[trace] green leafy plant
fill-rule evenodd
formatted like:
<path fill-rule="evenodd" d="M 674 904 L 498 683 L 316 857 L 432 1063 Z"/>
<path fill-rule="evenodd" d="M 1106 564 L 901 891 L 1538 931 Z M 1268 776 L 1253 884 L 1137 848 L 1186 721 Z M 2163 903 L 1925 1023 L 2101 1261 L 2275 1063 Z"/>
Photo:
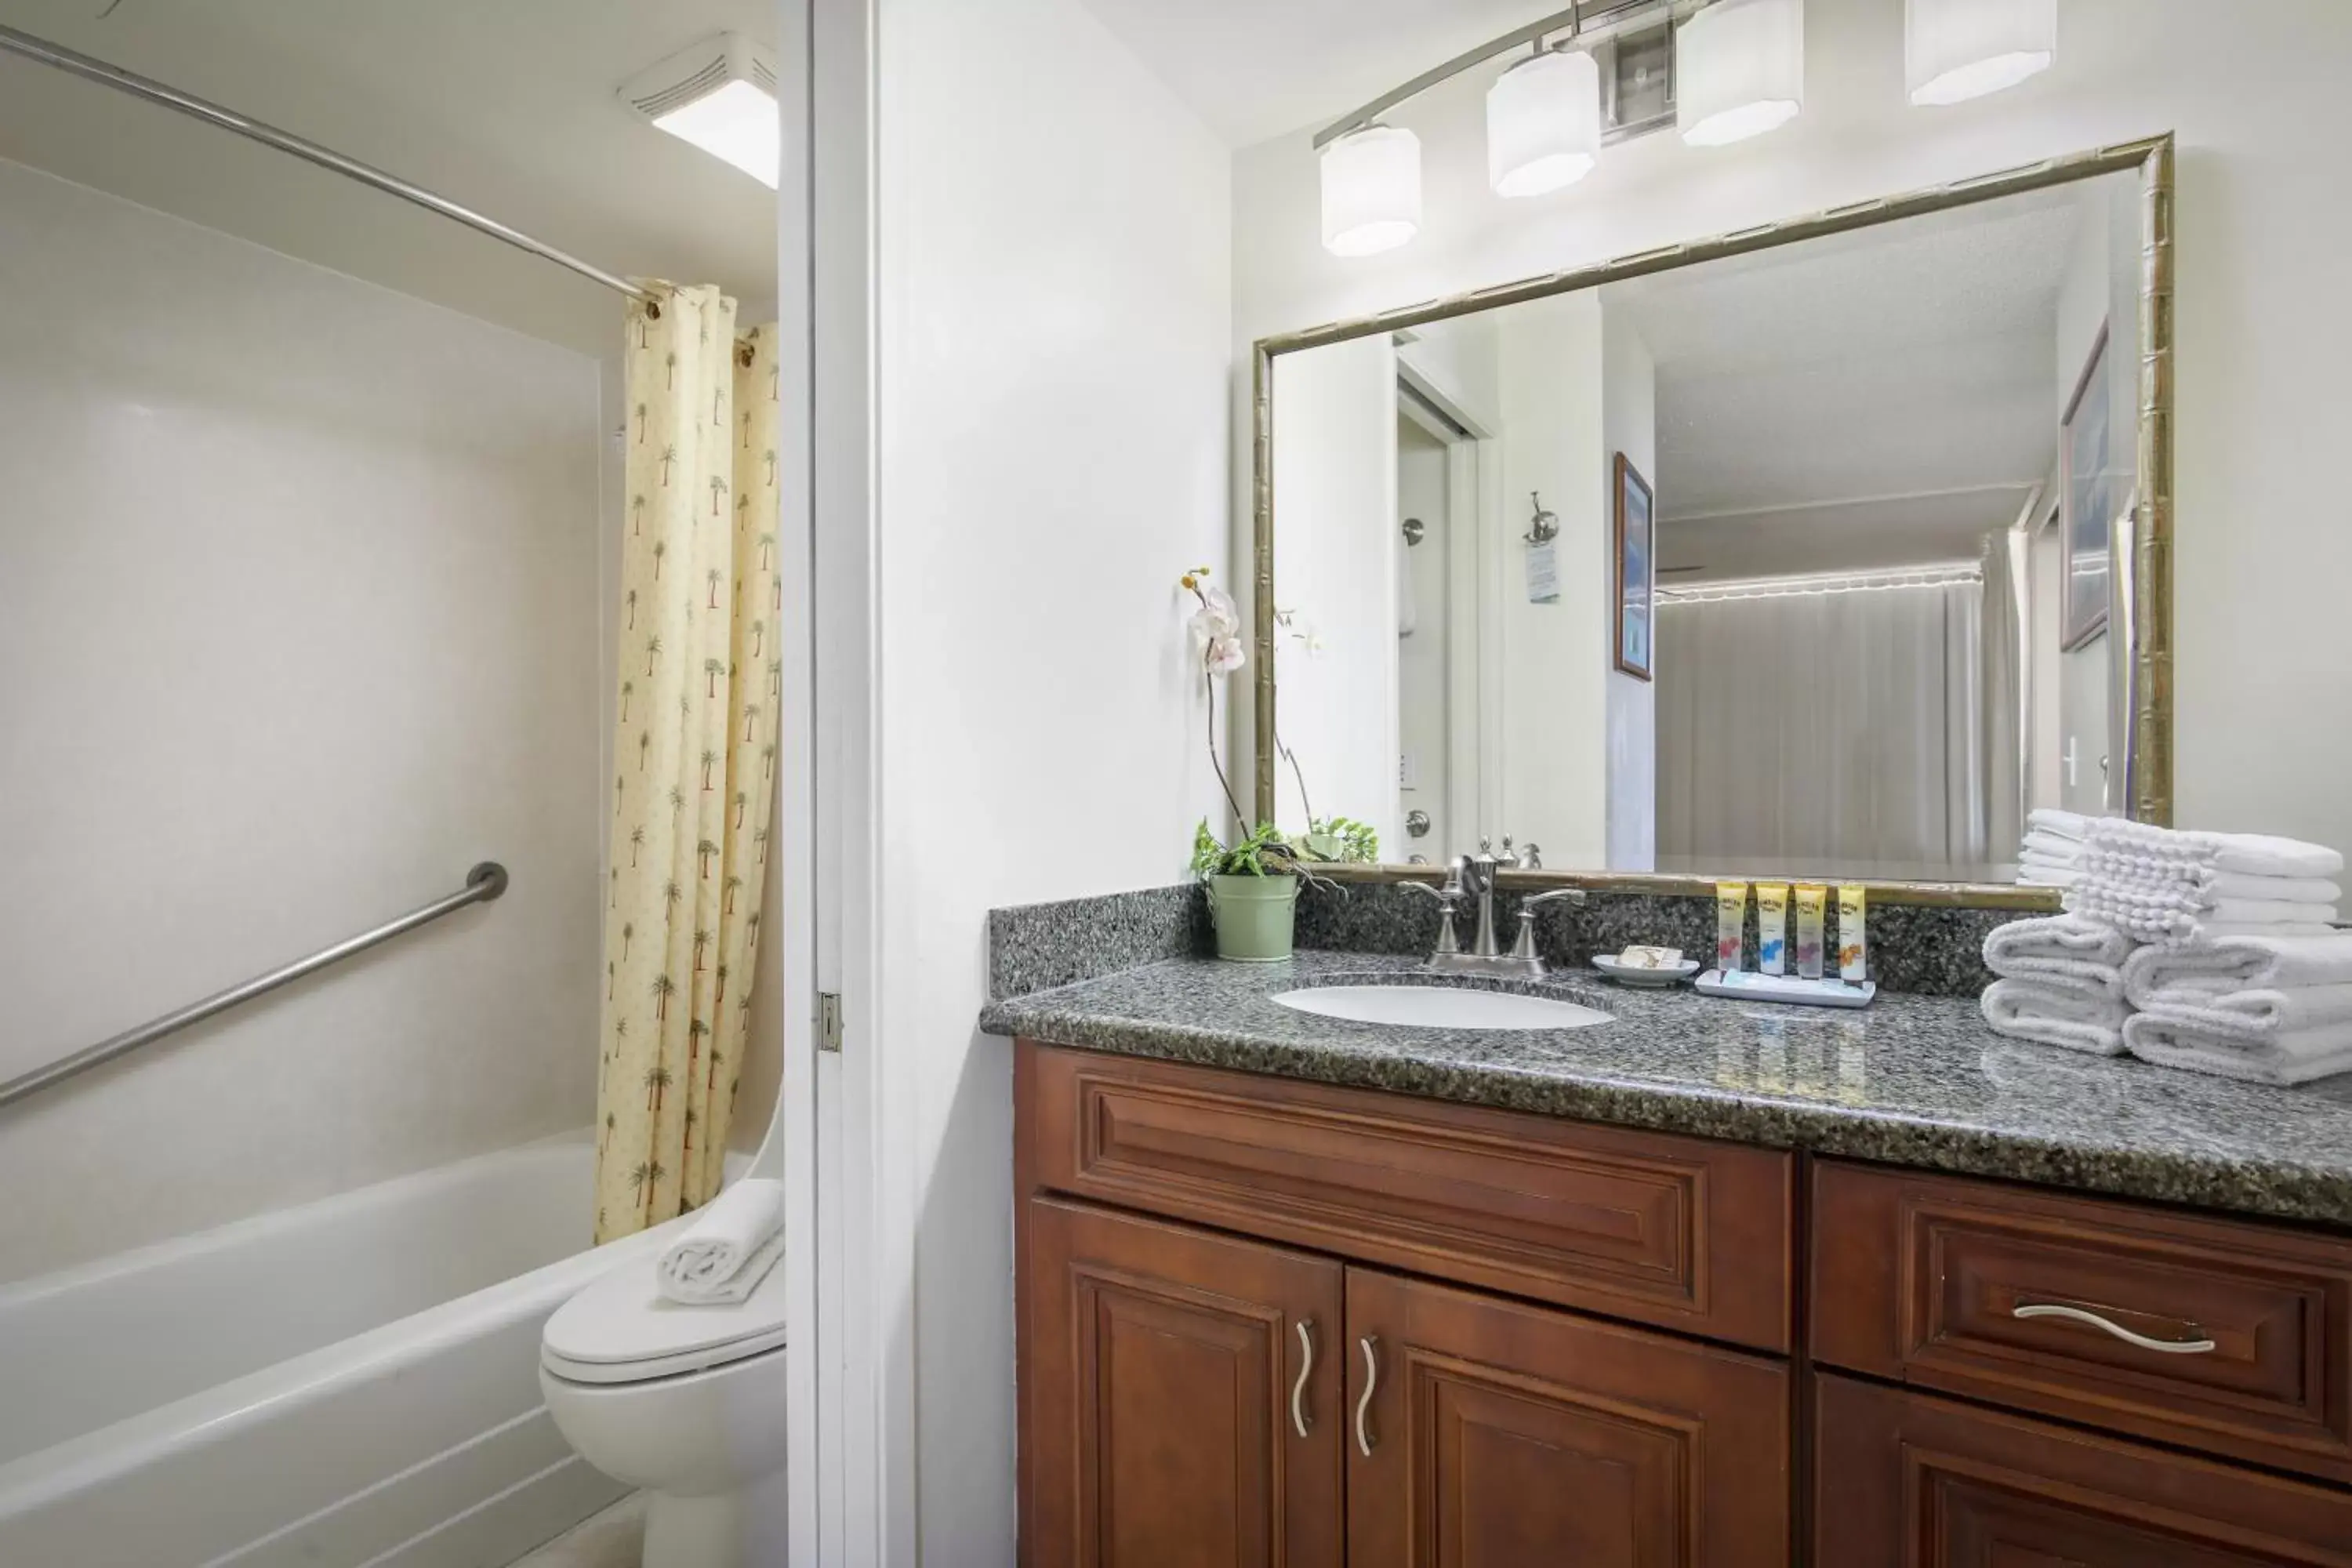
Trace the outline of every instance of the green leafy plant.
<path fill-rule="evenodd" d="M 1341 816 L 1310 820 L 1308 832 L 1291 840 L 1294 848 L 1305 858 L 1332 863 L 1351 864 L 1375 864 L 1378 860 L 1378 831 L 1369 824 Z"/>
<path fill-rule="evenodd" d="M 1255 828 L 1229 846 L 1218 839 L 1204 818 L 1196 830 L 1191 868 L 1197 876 L 1284 876 L 1298 874 L 1297 855 L 1288 839 L 1271 823 L 1260 823 Z"/>

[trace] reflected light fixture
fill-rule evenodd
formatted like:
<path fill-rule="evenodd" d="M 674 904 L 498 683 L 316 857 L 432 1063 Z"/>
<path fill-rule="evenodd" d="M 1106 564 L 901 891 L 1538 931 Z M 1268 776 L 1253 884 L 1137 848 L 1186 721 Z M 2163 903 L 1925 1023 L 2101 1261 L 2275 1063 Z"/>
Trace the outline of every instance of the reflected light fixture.
<path fill-rule="evenodd" d="M 697 146 L 775 189 L 780 181 L 781 132 L 773 60 L 741 34 L 727 33 L 711 37 L 642 71 L 621 88 L 619 97 L 659 129 Z"/>
<path fill-rule="evenodd" d="M 1419 230 L 1422 214 L 1421 152 L 1419 140 L 1412 132 L 1376 122 L 1340 136 L 1325 146 L 1319 158 L 1323 241 L 1328 250 L 1341 257 L 1361 257 L 1393 248 L 1411 240 Z"/>
<path fill-rule="evenodd" d="M 2054 61 L 2057 26 L 2057 0 L 1906 0 L 1906 74 L 1909 102 L 1921 107 L 1956 104 L 2011 87 L 2049 68 Z"/>
<path fill-rule="evenodd" d="M 1678 123 L 1685 142 L 1701 146 L 1723 145 L 1764 133 L 1787 122 L 1800 112 L 1803 100 L 1804 22 L 1802 0 L 1717 0 L 1680 25 L 1675 38 Z"/>
<path fill-rule="evenodd" d="M 1584 177 L 1595 166 L 1601 139 L 1601 86 L 1598 62 L 1584 51 L 1548 51 L 1539 47 L 1537 54 L 1509 69 L 1492 85 L 1486 98 L 1489 174 L 1494 191 L 1506 197 L 1532 196 L 1560 189 Z"/>

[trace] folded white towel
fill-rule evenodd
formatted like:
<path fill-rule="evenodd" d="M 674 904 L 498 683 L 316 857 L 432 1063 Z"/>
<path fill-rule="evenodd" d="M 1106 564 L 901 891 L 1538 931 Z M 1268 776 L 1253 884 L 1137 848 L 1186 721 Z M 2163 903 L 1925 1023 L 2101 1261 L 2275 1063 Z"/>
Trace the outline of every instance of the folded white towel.
<path fill-rule="evenodd" d="M 2029 832 L 2045 834 L 2078 843 L 2085 838 L 2090 824 L 2094 819 L 2082 815 L 2055 808 L 2035 808 L 2029 813 L 2027 822 Z"/>
<path fill-rule="evenodd" d="M 2207 867 L 2155 862 L 2137 856 L 2119 856 L 2111 851 L 2085 849 L 2074 862 L 2085 876 L 2116 888 L 2185 900 L 2198 908 L 2209 908 L 2220 899 L 2263 900 L 2335 905 L 2342 900 L 2342 884 L 2330 879 L 2271 876 L 2217 870 Z"/>
<path fill-rule="evenodd" d="M 2180 831 L 2107 816 L 2091 821 L 2084 833 L 2086 853 L 2105 851 L 2137 855 L 2165 864 L 2245 874 L 2297 878 L 2335 879 L 2345 868 L 2344 857 L 2337 851 L 2307 842 L 2270 836 Z"/>
<path fill-rule="evenodd" d="M 2124 966 L 2127 993 L 2137 1006 L 2155 1006 L 2168 991 L 2184 986 L 2218 992 L 2278 990 L 2352 985 L 2352 931 L 2316 937 L 2255 936 L 2232 938 L 2186 949 L 2145 949 L 2132 954 Z"/>
<path fill-rule="evenodd" d="M 2119 1001 L 2095 999 L 2088 991 L 2054 976 L 2039 979 L 2000 979 L 1985 991 L 1979 1005 L 1990 1026 L 2004 1036 L 2095 1055 L 2118 1056 L 2126 1049 L 2123 1034 L 2127 1012 Z"/>
<path fill-rule="evenodd" d="M 2283 1033 L 2258 1047 L 2210 1033 L 2159 1011 L 2132 1014 L 2124 1026 L 2124 1037 L 2132 1054 L 2152 1063 L 2258 1083 L 2292 1086 L 2352 1070 L 2352 1021 Z"/>
<path fill-rule="evenodd" d="M 784 1188 L 780 1181 L 746 1179 L 726 1188 L 662 1254 L 656 1270 L 659 1290 L 666 1299 L 688 1305 L 741 1301 L 782 1252 Z"/>
<path fill-rule="evenodd" d="M 2029 856 L 2020 861 L 2017 881 L 2020 885 L 2049 887 L 2063 889 L 2073 887 L 2081 879 L 2081 872 L 2075 864 L 2069 862 L 2057 862 Z"/>
<path fill-rule="evenodd" d="M 2020 920 L 2004 923 L 1987 933 L 1982 952 L 1988 968 L 2000 976 L 2021 977 L 2049 973 L 2085 975 L 2098 970 L 2117 971 L 2131 951 L 2132 942 L 2113 927 L 2070 914 Z"/>
<path fill-rule="evenodd" d="M 2215 993 L 2193 984 L 2168 987 L 2149 994 L 2147 1001 L 2132 996 L 2133 1005 L 2158 1015 L 2181 1026 L 2251 1047 L 2271 1044 L 2283 1037 L 2352 1022 L 2352 984 L 2284 989 L 2245 989 Z"/>
<path fill-rule="evenodd" d="M 2079 862 L 2084 847 L 2080 839 L 2068 837 L 2048 830 L 2037 829 L 2025 835 L 2021 847 L 2021 854 L 2028 858 L 2049 858 L 2070 864 Z"/>
<path fill-rule="evenodd" d="M 2282 933 L 2329 931 L 2337 913 L 2335 906 L 2246 900 L 2217 900 L 2210 910 L 2192 910 L 2117 890 L 2094 878 L 2085 878 L 2065 891 L 2063 905 L 2071 913 L 2110 925 L 2136 942 L 2181 945 L 2210 940 L 2224 932 L 2273 931 Z"/>

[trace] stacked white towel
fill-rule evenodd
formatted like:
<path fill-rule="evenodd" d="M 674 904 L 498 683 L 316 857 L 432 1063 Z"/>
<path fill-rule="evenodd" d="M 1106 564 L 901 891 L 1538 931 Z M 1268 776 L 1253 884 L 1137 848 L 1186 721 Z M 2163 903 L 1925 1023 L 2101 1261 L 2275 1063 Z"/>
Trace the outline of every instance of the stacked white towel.
<path fill-rule="evenodd" d="M 784 1190 L 781 1181 L 744 1179 L 725 1189 L 662 1254 L 656 1271 L 661 1296 L 683 1305 L 736 1304 L 743 1301 L 780 1258 L 782 1253 Z"/>
<path fill-rule="evenodd" d="M 2122 933 L 2105 924 L 2070 914 L 2008 922 L 1988 934 L 1983 950 L 1986 965 L 2000 978 L 1984 994 L 1981 1004 L 1988 1023 L 2000 1033 L 2014 1037 L 2098 1055 L 2121 1055 L 2126 1049 L 2124 1032 L 2127 1013 L 2122 969 L 2133 945 Z"/>
<path fill-rule="evenodd" d="M 2329 933 L 2337 916 L 2343 856 L 2333 850 L 2300 841 L 2261 836 L 2176 831 L 2116 818 L 2096 818 L 2086 824 L 2075 879 L 2065 893 L 2066 910 L 2114 926 L 2136 942 L 2179 946 L 2235 936 L 2315 936 Z"/>
<path fill-rule="evenodd" d="M 2037 808 L 2029 814 L 2028 829 L 2021 845 L 2019 880 L 2021 884 L 2067 888 L 2076 883 L 2089 817 L 2053 808 Z"/>
<path fill-rule="evenodd" d="M 2259 1082 L 2291 1085 L 2352 1070 L 2352 931 L 2326 935 L 2229 937 L 2184 947 L 2145 947 L 2123 966 L 2126 998 L 2139 1010 L 2124 1026 L 2130 1051 L 2152 1062 Z"/>

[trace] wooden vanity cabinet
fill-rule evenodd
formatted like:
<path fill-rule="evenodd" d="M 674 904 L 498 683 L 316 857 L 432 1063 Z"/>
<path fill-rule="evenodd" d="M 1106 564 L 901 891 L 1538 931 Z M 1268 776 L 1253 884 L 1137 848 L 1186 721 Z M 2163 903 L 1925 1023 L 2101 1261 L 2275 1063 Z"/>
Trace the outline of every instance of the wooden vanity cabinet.
<path fill-rule="evenodd" d="M 1034 1568 L 2352 1568 L 2352 1239 L 2314 1229 L 1188 1066 L 1064 1049 L 1022 1040 L 1015 1072 L 1023 1562 Z"/>

